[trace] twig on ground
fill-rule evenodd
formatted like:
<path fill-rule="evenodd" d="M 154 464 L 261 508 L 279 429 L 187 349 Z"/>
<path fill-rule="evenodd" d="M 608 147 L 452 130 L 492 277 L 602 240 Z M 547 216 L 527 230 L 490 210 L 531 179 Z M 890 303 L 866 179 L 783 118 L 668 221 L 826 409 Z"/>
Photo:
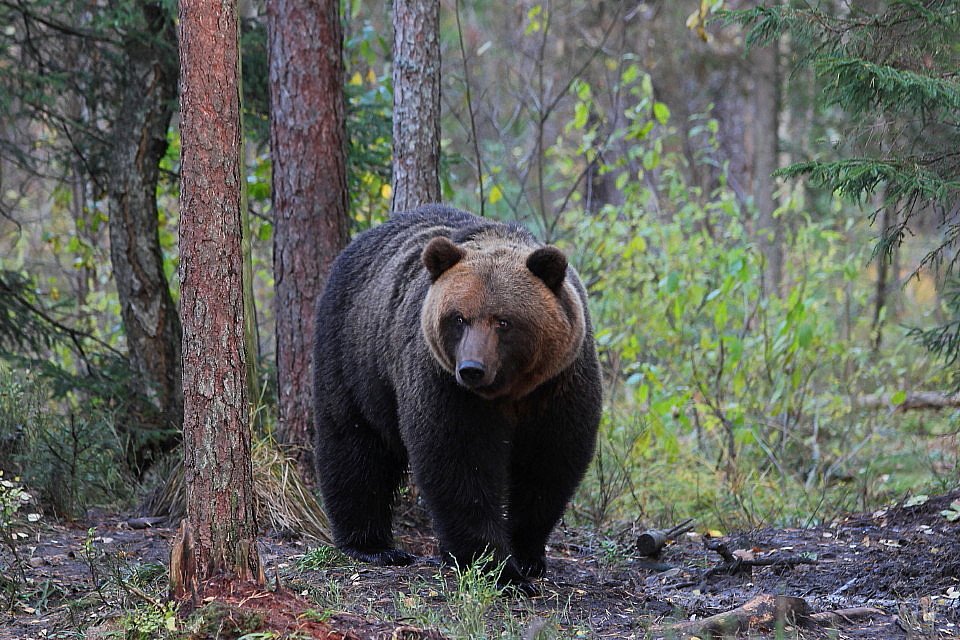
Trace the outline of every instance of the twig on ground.
<path fill-rule="evenodd" d="M 778 554 L 774 554 L 757 559 L 750 554 L 739 555 L 735 552 L 731 552 L 725 543 L 707 538 L 704 541 L 706 548 L 719 554 L 723 558 L 723 563 L 707 571 L 703 577 L 704 581 L 715 575 L 737 575 L 742 573 L 751 574 L 753 567 L 766 566 L 781 566 L 786 567 L 807 564 L 817 564 L 815 559 L 806 557 Z"/>

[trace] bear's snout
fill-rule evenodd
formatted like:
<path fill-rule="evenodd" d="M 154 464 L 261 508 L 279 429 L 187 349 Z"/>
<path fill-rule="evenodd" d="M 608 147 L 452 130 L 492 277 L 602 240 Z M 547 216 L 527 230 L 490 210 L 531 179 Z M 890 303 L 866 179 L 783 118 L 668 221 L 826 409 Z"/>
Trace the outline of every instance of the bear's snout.
<path fill-rule="evenodd" d="M 471 325 L 466 326 L 459 342 L 455 355 L 455 375 L 459 384 L 471 390 L 475 390 L 492 385 L 497 374 L 498 364 L 497 350 L 498 344 L 496 331 L 490 326 L 490 322 L 478 321 Z"/>
<path fill-rule="evenodd" d="M 457 377 L 459 382 L 465 386 L 470 387 L 478 386 L 482 384 L 484 380 L 486 369 L 483 363 L 473 360 L 468 360 L 459 364 L 457 368 Z"/>

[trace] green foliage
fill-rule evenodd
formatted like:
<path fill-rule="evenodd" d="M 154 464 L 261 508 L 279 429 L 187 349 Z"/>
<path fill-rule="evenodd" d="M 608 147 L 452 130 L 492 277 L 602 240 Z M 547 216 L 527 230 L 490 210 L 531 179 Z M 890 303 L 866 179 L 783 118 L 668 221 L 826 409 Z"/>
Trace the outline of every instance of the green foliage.
<path fill-rule="evenodd" d="M 154 640 L 158 638 L 180 637 L 175 633 L 178 629 L 177 605 L 174 601 L 154 605 L 150 604 L 142 605 L 130 611 L 125 612 L 120 619 L 120 625 L 123 630 L 123 640 Z"/>
<path fill-rule="evenodd" d="M 884 64 L 878 64 L 858 58 L 829 56 L 816 59 L 813 66 L 820 77 L 833 79 L 834 86 L 826 93 L 827 105 L 834 104 L 853 114 L 864 114 L 879 108 L 912 116 L 919 114 L 936 117 L 939 111 L 946 115 L 960 110 L 960 84 L 949 79 L 926 75 Z"/>
<path fill-rule="evenodd" d="M 929 329 L 922 329 L 914 328 L 909 332 L 910 336 L 918 339 L 925 346 L 932 351 L 943 355 L 948 366 L 955 372 L 955 365 L 960 357 L 960 276 L 955 274 L 947 283 L 943 294 L 945 306 L 953 320 Z M 960 384 L 960 380 L 955 377 L 954 384 Z"/>
<path fill-rule="evenodd" d="M 241 19 L 240 31 L 241 37 L 240 43 L 243 101 L 243 124 L 246 134 L 252 137 L 257 146 L 266 146 L 269 142 L 269 61 L 266 24 L 262 19 Z"/>
<path fill-rule="evenodd" d="M 879 360 L 870 347 L 869 288 L 856 279 L 867 252 L 850 252 L 843 235 L 825 224 L 808 223 L 792 238 L 794 273 L 789 291 L 781 297 L 762 295 L 762 256 L 748 237 L 744 216 L 731 193 L 719 191 L 701 203 L 682 183 L 660 185 L 684 203 L 670 221 L 649 224 L 649 214 L 634 205 L 606 209 L 577 228 L 584 256 L 580 269 L 590 283 L 597 341 L 609 376 L 610 414 L 603 427 L 608 466 L 612 457 L 626 476 L 624 491 L 641 508 L 677 508 L 681 514 L 715 510 L 732 524 L 786 521 L 812 517 L 826 492 L 833 491 L 831 504 L 843 504 L 847 488 L 837 481 L 862 468 L 861 452 L 890 428 L 890 421 L 854 408 L 856 396 L 928 379 L 930 366 L 907 346 L 897 346 Z M 685 468 L 690 477 L 656 480 L 658 473 L 671 468 Z M 599 492 L 612 481 L 608 478 L 593 489 Z"/>
<path fill-rule="evenodd" d="M 452 589 L 444 582 L 443 594 L 447 601 L 450 613 L 451 636 L 468 640 L 481 640 L 490 637 L 490 631 L 487 627 L 487 614 L 495 608 L 505 589 L 498 585 L 498 578 L 503 569 L 503 564 L 492 567 L 492 553 L 486 553 L 465 567 L 454 565 L 453 570 L 455 584 Z"/>
<path fill-rule="evenodd" d="M 32 497 L 23 487 L 18 477 L 11 480 L 4 477 L 4 472 L 0 468 L 0 543 L 9 553 L 9 557 L 0 556 L 0 596 L 5 597 L 6 610 L 11 610 L 22 595 L 27 582 L 19 550 L 20 544 L 30 536 L 24 531 L 26 523 L 37 522 L 41 516 L 37 513 L 30 513 L 25 516 L 20 512 L 32 503 Z"/>
<path fill-rule="evenodd" d="M 392 44 L 367 21 L 345 43 L 345 63 L 348 70 L 348 81 L 346 85 L 348 147 L 348 191 L 350 198 L 350 215 L 353 228 L 360 231 L 384 220 L 389 215 L 392 148 L 392 114 L 393 102 L 392 75 L 389 67 L 385 66 L 378 71 L 375 67 L 383 60 L 389 58 Z"/>
<path fill-rule="evenodd" d="M 92 504 L 116 505 L 131 496 L 132 483 L 124 464 L 124 445 L 115 427 L 112 413 L 86 407 L 82 413 L 76 397 L 55 401 L 47 386 L 28 374 L 12 370 L 0 360 L 0 442 L 4 443 L 0 464 L 22 477 L 25 484 L 36 490 L 41 502 L 59 515 L 76 515 Z"/>
<path fill-rule="evenodd" d="M 272 634 L 268 635 L 262 635 L 255 632 L 262 627 L 265 619 L 264 614 L 224 603 L 214 601 L 199 609 L 193 614 L 185 626 L 195 629 L 194 633 L 195 637 L 208 638 L 260 638 L 277 637 Z"/>
<path fill-rule="evenodd" d="M 51 323 L 40 307 L 34 283 L 30 278 L 21 273 L 13 271 L 0 271 L 0 329 L 0 354 L 14 352 L 24 352 L 41 353 L 53 346 L 61 334 L 57 326 Z"/>
<path fill-rule="evenodd" d="M 956 123 L 960 117 L 960 81 L 955 73 L 960 64 L 960 49 L 956 45 L 960 24 L 960 5 L 954 0 L 938 0 L 922 3 L 911 0 L 889 0 L 876 6 L 852 4 L 842 12 L 831 13 L 822 5 L 787 6 L 777 5 L 724 13 L 725 20 L 750 26 L 746 41 L 748 47 L 768 44 L 789 33 L 792 47 L 800 53 L 798 63 L 811 65 L 822 84 L 822 109 L 839 108 L 845 117 L 837 144 L 839 158 L 823 156 L 793 164 L 778 173 L 786 177 L 808 176 L 814 186 L 825 188 L 861 203 L 877 195 L 885 207 L 896 212 L 893 222 L 882 229 L 876 252 L 884 258 L 907 237 L 921 216 L 937 215 L 942 236 L 917 267 L 945 262 L 951 270 L 956 261 L 953 246 L 960 229 L 960 220 L 955 204 L 960 197 L 960 156 L 956 153 L 960 140 Z M 956 361 L 955 343 L 929 338 L 924 341 L 952 362 Z"/>
<path fill-rule="evenodd" d="M 607 140 L 630 145 L 625 156 L 598 163 L 598 172 L 613 176 L 624 202 L 588 215 L 576 207 L 557 221 L 556 235 L 576 240 L 576 265 L 590 290 L 595 333 L 607 378 L 608 406 L 594 468 L 577 502 L 577 512 L 598 526 L 612 517 L 635 517 L 649 510 L 665 520 L 691 514 L 729 526 L 766 522 L 799 522 L 824 516 L 822 509 L 853 508 L 853 499 L 876 490 L 871 485 L 853 490 L 852 482 L 870 483 L 873 447 L 898 447 L 896 418 L 856 408 L 856 397 L 885 390 L 893 394 L 937 379 L 926 358 L 898 339 L 881 354 L 872 347 L 872 284 L 863 277 L 863 265 L 869 262 L 866 223 L 851 216 L 817 221 L 807 215 L 800 191 L 790 196 L 777 215 L 801 220 L 788 240 L 787 263 L 793 266 L 781 295 L 766 295 L 762 287 L 764 264 L 753 233 L 753 211 L 743 207 L 721 171 L 717 188 L 707 194 L 694 183 L 668 110 L 652 99 L 648 79 L 626 68 L 624 89 L 637 98 L 626 114 L 626 125 L 610 133 Z M 575 91 L 585 109 L 575 109 L 564 139 L 553 145 L 555 177 L 568 182 L 577 175 L 576 158 L 595 146 L 595 127 L 576 114 L 591 110 L 591 90 L 581 85 Z M 717 122 L 695 115 L 686 134 L 695 157 L 706 163 L 716 156 Z M 867 169 L 855 177 L 849 164 L 850 180 L 876 180 Z M 630 158 L 638 160 L 642 169 L 635 173 Z"/>
<path fill-rule="evenodd" d="M 4 127 L 0 136 L 0 154 L 26 170 L 48 177 L 69 177 L 78 162 L 93 181 L 108 179 L 110 136 L 101 135 L 121 117 L 116 107 L 120 104 L 116 91 L 129 72 L 126 55 L 139 55 L 146 46 L 157 47 L 175 64 L 176 48 L 175 38 L 165 39 L 174 32 L 161 33 L 161 18 L 176 15 L 176 6 L 168 1 L 146 4 L 127 2 L 92 5 L 74 0 L 31 0 L 19 4 L 6 3 L 0 6 L 0 21 L 5 27 L 0 33 L 0 66 L 6 71 L 0 78 L 0 122 L 13 125 Z M 19 128 L 28 122 L 42 132 L 31 145 L 19 144 Z"/>
<path fill-rule="evenodd" d="M 298 560 L 297 565 L 300 570 L 318 570 L 348 564 L 353 564 L 353 561 L 334 547 L 327 545 L 321 545 L 312 549 L 305 554 Z"/>

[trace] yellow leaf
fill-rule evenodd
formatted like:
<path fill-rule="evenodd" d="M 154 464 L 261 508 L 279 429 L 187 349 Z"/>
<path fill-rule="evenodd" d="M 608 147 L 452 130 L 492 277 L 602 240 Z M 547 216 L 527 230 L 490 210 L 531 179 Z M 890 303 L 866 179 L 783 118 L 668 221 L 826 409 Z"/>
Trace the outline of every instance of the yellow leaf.
<path fill-rule="evenodd" d="M 724 534 L 719 530 L 713 529 L 715 530 L 709 530 L 707 533 L 708 536 L 714 538 L 718 538 L 723 537 Z"/>
<path fill-rule="evenodd" d="M 502 199 L 503 195 L 501 188 L 497 185 L 495 185 L 490 189 L 489 201 L 491 204 L 495 204 Z"/>
<path fill-rule="evenodd" d="M 723 0 L 701 0 L 699 8 L 695 11 L 687 18 L 686 23 L 687 28 L 693 31 L 705 42 L 710 41 L 710 34 L 706 33 L 705 26 L 708 14 L 713 13 L 722 8 Z"/>
<path fill-rule="evenodd" d="M 352 85 L 361 85 L 363 81 L 361 74 L 358 72 L 354 72 L 354 74 L 352 75 L 349 83 Z"/>
<path fill-rule="evenodd" d="M 372 68 L 371 67 L 368 71 L 367 76 L 366 78 L 368 83 L 373 84 L 375 84 L 377 79 L 375 74 Z"/>
<path fill-rule="evenodd" d="M 380 194 L 383 199 L 389 199 L 392 194 L 392 189 L 390 184 L 384 183 L 380 189 Z"/>

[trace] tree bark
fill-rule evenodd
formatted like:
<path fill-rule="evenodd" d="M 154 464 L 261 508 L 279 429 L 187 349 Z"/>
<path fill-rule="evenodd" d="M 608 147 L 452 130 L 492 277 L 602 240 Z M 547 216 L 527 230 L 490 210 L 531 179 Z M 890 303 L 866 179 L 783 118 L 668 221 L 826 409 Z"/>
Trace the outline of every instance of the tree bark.
<path fill-rule="evenodd" d="M 143 32 L 133 31 L 124 45 L 125 73 L 120 106 L 112 130 L 108 164 L 110 175 L 101 177 L 108 190 L 110 254 L 127 342 L 129 363 L 137 376 L 141 391 L 157 405 L 172 433 L 158 446 L 168 449 L 174 443 L 183 418 L 183 402 L 181 384 L 181 327 L 164 272 L 158 227 L 157 188 L 159 177 L 159 163 L 167 150 L 167 133 L 175 103 L 178 73 L 175 30 L 172 18 L 161 5 L 148 3 L 141 6 L 146 26 Z"/>
<path fill-rule="evenodd" d="M 756 233 L 759 245 L 765 259 L 765 279 L 764 286 L 767 293 L 776 293 L 782 281 L 783 265 L 783 239 L 782 224 L 774 215 L 777 205 L 775 197 L 776 184 L 772 174 L 778 167 L 780 90 L 779 51 L 777 42 L 768 47 L 752 49 L 750 57 L 754 80 L 754 103 L 753 136 L 754 145 L 753 192 L 758 214 Z"/>
<path fill-rule="evenodd" d="M 181 269 L 181 306 L 183 317 L 184 463 L 187 494 L 187 522 L 172 551 L 172 559 L 191 558 L 190 562 L 176 561 L 174 592 L 179 597 L 202 590 L 210 577 L 263 582 L 263 572 L 256 546 L 257 525 L 252 475 L 250 415 L 244 334 L 242 231 L 242 193 L 238 17 L 236 0 L 214 3 L 201 0 L 180 0 L 182 180 L 180 239 Z"/>
<path fill-rule="evenodd" d="M 270 60 L 271 142 L 273 166 L 274 258 L 277 378 L 279 411 L 278 441 L 294 447 L 299 468 L 306 478 L 312 477 L 313 469 L 309 434 L 312 417 L 309 368 L 316 300 L 322 292 L 331 263 L 348 242 L 349 230 L 346 172 L 346 136 L 341 25 L 338 0 L 271 0 L 267 5 Z"/>
<path fill-rule="evenodd" d="M 427 203 L 440 201 L 439 167 L 440 149 L 440 85 L 439 0 L 395 0 L 393 18 L 394 30 L 393 69 L 394 102 L 393 115 L 392 212 L 406 211 Z"/>

